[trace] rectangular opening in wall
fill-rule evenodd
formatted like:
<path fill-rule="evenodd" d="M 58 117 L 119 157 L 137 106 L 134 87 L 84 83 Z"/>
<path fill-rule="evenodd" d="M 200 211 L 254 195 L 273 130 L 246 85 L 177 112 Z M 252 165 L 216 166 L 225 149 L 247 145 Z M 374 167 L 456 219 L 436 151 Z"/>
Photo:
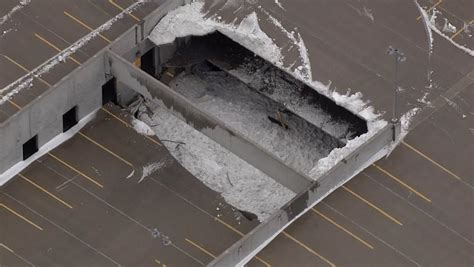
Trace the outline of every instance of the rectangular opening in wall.
<path fill-rule="evenodd" d="M 102 104 L 104 105 L 108 103 L 109 102 L 117 103 L 117 94 L 116 81 L 115 77 L 111 79 L 102 86 Z"/>
<path fill-rule="evenodd" d="M 155 49 L 150 49 L 149 51 L 142 55 L 141 60 L 141 69 L 145 72 L 151 75 L 151 76 L 155 76 L 155 72 L 154 57 L 154 53 Z"/>
<path fill-rule="evenodd" d="M 23 144 L 23 160 L 25 160 L 38 151 L 38 139 L 36 134 L 35 136 L 34 136 Z"/>
<path fill-rule="evenodd" d="M 78 123 L 77 106 L 75 106 L 69 110 L 65 113 L 63 115 L 63 132 L 65 132 L 71 128 Z"/>

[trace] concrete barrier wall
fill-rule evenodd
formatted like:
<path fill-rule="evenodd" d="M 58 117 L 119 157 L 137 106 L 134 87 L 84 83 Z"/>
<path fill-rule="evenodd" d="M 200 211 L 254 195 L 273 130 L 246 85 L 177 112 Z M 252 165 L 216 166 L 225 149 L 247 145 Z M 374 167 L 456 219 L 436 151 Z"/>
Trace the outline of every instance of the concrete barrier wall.
<path fill-rule="evenodd" d="M 318 183 L 290 168 L 257 145 L 247 140 L 222 122 L 202 111 L 192 103 L 182 96 L 151 76 L 137 68 L 119 55 L 109 52 L 108 64 L 110 64 L 110 71 L 118 80 L 144 97 L 158 102 L 184 121 L 220 144 L 241 158 L 245 160 L 297 194 L 297 196 L 280 209 L 266 221 L 262 223 L 227 250 L 212 262 L 209 266 L 234 266 L 248 260 L 266 245 L 279 233 L 293 221 L 302 215 L 329 194 L 374 162 L 387 154 L 393 137 L 392 124 L 388 125 L 376 133 L 363 144 L 356 148 L 351 153 L 318 179 Z M 400 130 L 400 125 L 396 124 L 396 131 Z"/>
<path fill-rule="evenodd" d="M 160 7 L 149 14 L 139 23 L 125 32 L 110 45 L 110 50 L 111 50 L 127 59 L 128 61 L 132 61 L 138 52 L 142 55 L 154 46 L 150 41 L 146 39 L 161 18 L 165 16 L 170 11 L 191 1 L 189 0 L 169 0 L 164 2 L 163 0 L 152 0 L 155 2 L 161 3 Z"/>
<path fill-rule="evenodd" d="M 81 119 L 101 106 L 101 85 L 106 82 L 104 72 L 104 61 L 102 53 L 91 58 L 76 70 L 61 79 L 58 83 L 47 90 L 38 98 L 34 100 L 0 125 L 0 174 L 16 163 L 23 160 L 22 151 L 22 144 L 37 134 L 39 148 L 60 133 L 62 133 L 62 115 L 74 106 L 78 105 L 78 119 Z"/>
<path fill-rule="evenodd" d="M 110 73 L 120 82 L 124 84 L 146 98 L 156 101 L 163 105 L 176 116 L 217 142 L 241 158 L 262 171 L 286 187 L 295 192 L 300 192 L 313 182 L 311 179 L 301 174 L 286 165 L 281 161 L 256 144 L 247 139 L 211 115 L 204 112 L 178 93 L 174 91 L 166 85 L 136 67 L 115 53 L 109 51 L 107 60 L 110 67 Z"/>
<path fill-rule="evenodd" d="M 282 231 L 294 221 L 318 203 L 328 195 L 371 164 L 385 155 L 392 140 L 392 125 L 388 125 L 377 133 L 365 143 L 357 148 L 348 156 L 338 163 L 321 177 L 318 180 L 319 184 L 318 188 L 310 185 L 280 209 L 273 214 L 270 218 L 260 224 L 210 263 L 209 266 L 234 266 L 244 264 L 250 260 L 262 249 Z M 400 128 L 399 124 L 395 127 Z"/>
<path fill-rule="evenodd" d="M 126 56 L 132 62 L 137 52 L 144 53 L 153 47 L 152 43 L 145 39 L 160 19 L 170 11 L 188 2 L 188 0 L 149 0 L 159 3 L 160 7 L 145 17 L 143 21 L 125 32 L 111 44 L 105 47 L 97 54 L 68 75 L 64 77 L 55 85 L 48 89 L 41 95 L 8 119 L 0 124 L 0 176 L 9 168 L 22 160 L 22 144 L 37 134 L 39 148 L 57 135 L 62 132 L 62 114 L 74 106 L 78 105 L 78 117 L 82 118 L 101 106 L 101 86 L 106 80 L 105 75 L 107 71 L 104 67 L 104 51 L 111 49 Z"/>

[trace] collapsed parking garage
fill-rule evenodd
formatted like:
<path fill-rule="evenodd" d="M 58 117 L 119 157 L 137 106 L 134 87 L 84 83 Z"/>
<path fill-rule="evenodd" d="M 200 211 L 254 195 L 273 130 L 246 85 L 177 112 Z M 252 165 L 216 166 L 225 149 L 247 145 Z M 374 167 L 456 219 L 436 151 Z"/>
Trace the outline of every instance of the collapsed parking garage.
<path fill-rule="evenodd" d="M 85 264 L 192 266 L 196 265 L 229 266 L 246 263 L 251 266 L 276 265 L 271 255 L 258 253 L 278 236 L 283 236 L 304 249 L 323 263 L 332 263 L 284 230 L 307 212 L 321 214 L 314 206 L 362 170 L 391 151 L 400 131 L 400 124 L 388 124 L 374 130 L 364 117 L 281 66 L 271 62 L 219 31 L 202 36 L 181 37 L 169 44 L 155 45 L 147 37 L 163 16 L 182 5 L 185 1 L 169 1 L 157 8 L 153 7 L 143 21 L 127 30 L 114 41 L 53 85 L 46 92 L 0 124 L 0 166 L 2 189 L 0 208 L 6 215 L 1 227 L 12 232 L 26 232 L 30 240 L 41 240 L 44 233 L 50 233 L 55 246 L 39 241 L 35 254 L 11 235 L 2 233 L 0 247 L 9 253 L 0 255 L 1 263 L 32 262 L 39 265 L 68 264 L 73 260 Z M 383 210 L 343 185 L 345 191 L 378 209 Z M 389 221 L 402 225 L 397 216 L 388 216 Z M 373 239 L 367 242 L 357 237 L 367 247 L 373 249 Z M 417 192 L 415 196 L 431 201 L 426 195 Z M 113 239 L 127 240 L 127 244 L 120 242 L 110 244 Z M 39 81 L 35 70 L 29 75 Z M 60 205 L 59 209 L 52 207 L 50 201 Z M 52 257 L 44 257 L 46 247 Z M 40 83 L 49 83 L 41 77 Z"/>

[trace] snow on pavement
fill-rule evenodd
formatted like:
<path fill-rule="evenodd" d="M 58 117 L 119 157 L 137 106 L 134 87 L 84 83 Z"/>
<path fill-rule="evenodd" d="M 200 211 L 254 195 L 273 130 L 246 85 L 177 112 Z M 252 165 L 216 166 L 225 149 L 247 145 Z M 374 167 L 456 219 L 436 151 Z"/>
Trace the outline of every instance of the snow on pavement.
<path fill-rule="evenodd" d="M 116 22 L 145 3 L 148 0 L 139 0 L 134 3 L 100 26 L 66 48 L 31 71 L 0 90 L 0 94 L 3 95 L 0 99 L 0 105 L 4 103 L 21 91 L 31 87 L 33 82 L 33 77 L 37 78 L 49 72 L 54 67 L 61 62 L 63 62 L 71 55 L 77 51 L 91 40 L 103 32 L 109 29 Z"/>

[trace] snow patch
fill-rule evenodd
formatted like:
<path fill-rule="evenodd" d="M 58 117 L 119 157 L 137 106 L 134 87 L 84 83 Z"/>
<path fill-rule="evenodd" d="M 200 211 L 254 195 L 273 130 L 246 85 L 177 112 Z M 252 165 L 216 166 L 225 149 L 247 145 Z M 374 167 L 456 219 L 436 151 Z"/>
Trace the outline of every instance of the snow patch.
<path fill-rule="evenodd" d="M 400 120 L 401 124 L 401 132 L 396 143 L 397 143 L 401 142 L 408 133 L 409 132 L 411 123 L 416 114 L 421 110 L 421 109 L 417 107 L 410 110 L 401 116 Z"/>
<path fill-rule="evenodd" d="M 454 25 L 451 24 L 447 18 L 444 18 L 445 22 L 442 30 L 444 32 L 451 33 L 455 33 L 457 29 Z"/>
<path fill-rule="evenodd" d="M 411 109 L 401 116 L 400 121 L 401 125 L 401 129 L 400 133 L 397 137 L 396 140 L 389 145 L 387 153 L 387 156 L 391 154 L 391 153 L 406 136 L 408 133 L 410 129 L 411 123 L 416 114 L 421 110 L 421 109 L 417 107 Z"/>
<path fill-rule="evenodd" d="M 432 106 L 432 105 L 431 101 L 427 100 L 428 95 L 429 97 L 429 92 L 425 92 L 423 96 L 422 97 L 417 99 L 417 102 L 422 103 L 428 106 Z"/>
<path fill-rule="evenodd" d="M 370 9 L 365 6 L 364 6 L 362 10 L 356 9 L 357 13 L 361 16 L 365 16 L 366 17 L 372 21 L 373 24 L 375 22 L 374 17 L 371 9 Z"/>
<path fill-rule="evenodd" d="M 7 34 L 12 31 L 11 27 L 10 29 L 5 30 L 1 32 L 0 33 L 0 38 L 2 38 Z"/>
<path fill-rule="evenodd" d="M 29 4 L 30 4 L 31 0 L 21 0 L 17 5 L 12 8 L 9 12 L 0 18 L 0 26 L 5 23 L 8 19 L 12 17 L 14 13 L 20 10 Z"/>
<path fill-rule="evenodd" d="M 126 177 L 128 179 L 132 177 L 135 173 L 135 169 L 133 169 L 131 173 Z"/>
<path fill-rule="evenodd" d="M 414 0 L 415 3 L 418 9 L 422 16 L 423 20 L 423 22 L 428 38 L 429 55 L 430 57 L 433 52 L 434 40 L 431 28 L 430 29 L 429 23 L 430 20 L 427 14 L 424 10 L 418 3 L 416 0 Z"/>
<path fill-rule="evenodd" d="M 275 4 L 283 10 L 285 10 L 285 9 L 279 0 L 274 0 Z"/>
<path fill-rule="evenodd" d="M 190 4 L 180 7 L 170 12 L 163 18 L 160 21 L 148 38 L 158 46 L 171 43 L 177 38 L 188 36 L 203 36 L 218 31 L 269 61 L 275 64 L 282 65 L 281 60 L 282 58 L 281 51 L 271 38 L 260 29 L 257 16 L 255 11 L 243 19 L 239 25 L 226 24 L 223 22 L 214 20 L 213 18 L 206 18 L 204 13 L 201 12 L 204 6 L 204 2 L 195 2 Z"/>
<path fill-rule="evenodd" d="M 144 179 L 161 169 L 161 168 L 165 166 L 165 163 L 163 162 L 154 162 L 143 167 L 142 171 L 142 175 L 138 182 L 136 183 L 141 183 Z"/>
<path fill-rule="evenodd" d="M 132 121 L 132 125 L 136 132 L 142 135 L 151 136 L 155 135 L 155 132 L 145 123 L 144 122 L 134 118 Z"/>
<path fill-rule="evenodd" d="M 418 8 L 421 14 L 425 24 L 429 29 L 433 31 L 448 41 L 456 47 L 461 50 L 467 54 L 471 56 L 474 56 L 474 50 L 468 48 L 456 42 L 451 38 L 444 33 L 439 29 L 436 26 L 436 21 L 437 15 L 440 13 L 435 7 L 431 16 L 420 6 L 417 0 L 414 0 L 414 1 Z M 433 43 L 433 39 L 430 32 L 430 37 L 431 43 Z"/>
<path fill-rule="evenodd" d="M 369 123 L 369 131 L 366 133 L 348 141 L 344 147 L 338 148 L 333 149 L 327 157 L 320 159 L 317 163 L 309 173 L 308 176 L 316 180 L 333 167 L 339 162 L 346 157 L 353 151 L 375 135 L 379 131 L 383 129 L 387 124 L 387 122 L 383 120 L 380 120 Z"/>

